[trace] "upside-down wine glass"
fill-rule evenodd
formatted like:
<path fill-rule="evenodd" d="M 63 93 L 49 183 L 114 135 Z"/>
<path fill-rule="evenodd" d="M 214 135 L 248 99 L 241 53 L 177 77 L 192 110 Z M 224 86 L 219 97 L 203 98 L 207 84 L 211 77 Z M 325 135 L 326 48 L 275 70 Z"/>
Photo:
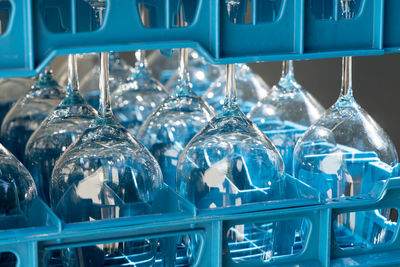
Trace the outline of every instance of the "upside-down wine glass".
<path fill-rule="evenodd" d="M 169 97 L 148 117 L 139 130 L 137 137 L 150 151 L 158 161 L 163 172 L 165 182 L 176 191 L 176 165 L 180 154 L 186 145 L 195 134 L 213 117 L 214 113 L 211 107 L 204 102 L 201 98 L 194 93 L 190 79 L 190 75 L 187 68 L 188 56 L 188 51 L 185 47 L 180 50 L 180 65 L 179 69 L 180 77 L 179 81 L 174 93 Z"/>
<path fill-rule="evenodd" d="M 18 99 L 26 94 L 29 89 L 36 81 L 34 78 L 12 78 L 4 79 L 0 78 L 0 125 L 8 112 Z"/>
<path fill-rule="evenodd" d="M 41 73 L 37 82 L 26 94 L 17 101 L 7 114 L 2 123 L 1 128 L 1 141 L 7 149 L 11 152 L 21 161 L 23 161 L 24 153 L 26 144 L 32 133 L 38 128 L 40 124 L 48 115 L 52 111 L 58 106 L 65 96 L 65 90 L 57 84 L 57 82 L 53 79 L 51 67 L 47 66 L 43 72 Z"/>
<path fill-rule="evenodd" d="M 237 103 L 235 77 L 235 65 L 230 63 L 227 67 L 226 97 L 222 109 L 186 146 L 179 159 L 177 169 L 177 184 L 178 192 L 193 203 L 199 209 L 216 209 L 278 199 L 282 196 L 284 176 L 284 166 L 282 158 L 275 147 L 255 124 L 248 119 L 240 109 Z M 247 253 L 245 251 L 242 256 L 246 257 L 259 250 L 259 257 L 264 260 L 269 260 L 273 252 L 273 237 L 269 232 L 274 232 L 274 228 L 271 224 L 259 225 L 248 224 L 235 230 L 229 230 L 228 237 L 228 245 L 231 250 L 243 243 L 243 239 L 249 240 L 253 238 L 253 242 L 248 242 Z M 192 245 L 188 238 L 188 247 L 195 246 L 195 241 Z"/>
<path fill-rule="evenodd" d="M 125 128 L 129 130 L 132 135 L 136 135 L 140 127 L 147 118 L 161 103 L 165 99 L 169 96 L 162 84 L 152 76 L 148 69 L 147 65 L 146 52 L 143 50 L 139 50 L 135 52 L 136 61 L 134 70 L 131 76 L 112 93 L 111 98 L 113 110 L 116 118 Z M 140 15 L 144 24 L 148 24 L 147 16 L 145 16 L 144 7 L 141 3 L 138 6 Z"/>
<path fill-rule="evenodd" d="M 269 86 L 265 83 L 261 77 L 255 73 L 245 64 L 236 64 L 236 89 L 238 96 L 238 104 L 243 113 L 247 114 L 254 105 L 259 101 L 265 97 L 270 90 Z M 221 75 L 216 81 L 212 83 L 205 93 L 203 94 L 202 98 L 209 104 L 218 112 L 222 109 L 223 104 L 225 100 L 226 75 Z"/>
<path fill-rule="evenodd" d="M 310 127 L 297 143 L 294 152 L 294 164 L 293 170 L 295 177 L 310 185 L 319 191 L 323 197 L 329 200 L 338 200 L 355 197 L 360 198 L 367 197 L 377 181 L 390 178 L 393 174 L 394 166 L 399 162 L 395 147 L 385 132 L 355 100 L 353 96 L 352 81 L 352 57 L 342 57 L 342 82 L 340 95 L 338 99 L 324 114 L 319 120 Z M 373 210 L 365 213 L 358 213 L 354 216 L 349 213 L 338 216 L 334 229 L 335 237 L 339 236 L 345 228 L 356 237 L 350 240 L 345 238 L 336 239 L 339 246 L 368 246 L 386 242 L 385 230 L 379 227 L 371 232 L 366 232 L 370 223 L 376 215 Z M 349 8 L 352 1 L 348 0 L 341 0 L 344 19 L 350 19 L 353 14 Z M 389 214 L 383 214 L 390 211 L 381 210 L 383 216 L 389 219 Z"/>
<path fill-rule="evenodd" d="M 151 212 L 151 205 L 156 193 L 162 188 L 163 182 L 162 173 L 157 162 L 145 147 L 141 144 L 123 127 L 114 119 L 111 106 L 108 79 L 108 53 L 101 53 L 100 94 L 99 115 L 91 127 L 84 132 L 63 154 L 57 161 L 53 171 L 50 186 L 50 200 L 52 209 L 67 223 L 97 220 L 113 219 L 121 217 L 146 214 Z M 68 261 L 78 260 L 78 262 L 98 262 L 102 263 L 105 259 L 123 255 L 129 255 L 129 260 L 139 266 L 152 266 L 154 262 L 157 244 L 155 240 L 147 239 L 141 241 L 114 243 L 108 245 L 87 247 L 74 250 L 77 255 L 68 257 Z M 104 5 L 99 8 L 104 11 Z"/>
<path fill-rule="evenodd" d="M 132 135 L 136 135 L 140 127 L 151 113 L 169 96 L 162 84 L 152 77 L 147 68 L 147 64 L 145 56 L 145 51 L 141 50 L 135 51 L 136 60 L 135 69 L 131 77 L 129 77 L 127 81 L 119 86 L 112 94 L 111 98 L 113 110 L 116 118 L 125 128 L 129 130 Z"/>
<path fill-rule="evenodd" d="M 31 136 L 26 145 L 24 163 L 32 175 L 37 185 L 39 194 L 45 202 L 50 203 L 49 194 L 49 187 L 52 171 L 56 161 L 61 155 L 89 126 L 97 116 L 97 111 L 87 103 L 79 93 L 79 87 L 77 61 L 77 55 L 68 55 L 68 84 L 66 88 L 67 93 L 65 98 L 61 103 L 40 125 Z"/>
<path fill-rule="evenodd" d="M 287 173 L 292 173 L 293 151 L 295 145 L 297 141 L 306 128 L 319 119 L 325 110 L 318 101 L 309 93 L 295 80 L 292 60 L 283 61 L 282 75 L 278 83 L 274 85 L 265 97 L 255 105 L 246 116 L 250 119 L 265 133 L 279 150 L 285 162 L 285 169 Z M 278 134 L 276 131 L 280 131 Z"/>
<path fill-rule="evenodd" d="M 10 153 L 7 149 L 0 144 L 0 231 L 10 229 L 16 231 L 15 229 L 32 226 L 32 217 L 29 216 L 36 213 L 35 203 L 37 202 L 37 191 L 34 181 L 29 172 L 15 156 Z M 14 255 L 6 252 L 0 252 L 0 262 L 2 266 L 17 266 L 18 261 Z"/>

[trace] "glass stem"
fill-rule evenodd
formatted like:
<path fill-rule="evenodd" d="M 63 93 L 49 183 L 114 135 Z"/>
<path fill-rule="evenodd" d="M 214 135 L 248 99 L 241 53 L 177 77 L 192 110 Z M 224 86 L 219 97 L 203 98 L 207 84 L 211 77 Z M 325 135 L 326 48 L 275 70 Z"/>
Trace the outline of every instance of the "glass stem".
<path fill-rule="evenodd" d="M 78 94 L 79 92 L 79 82 L 78 78 L 77 61 L 77 55 L 75 54 L 70 54 L 68 57 L 68 78 L 67 93 L 68 97 L 69 95 Z"/>
<path fill-rule="evenodd" d="M 282 77 L 283 77 L 289 74 L 291 76 L 293 76 L 294 70 L 293 64 L 293 60 L 285 60 L 284 62 L 283 60 L 282 67 L 283 65 L 282 70 Z"/>
<path fill-rule="evenodd" d="M 227 79 L 226 86 L 226 93 L 224 105 L 223 109 L 228 110 L 237 109 L 237 98 L 236 85 L 235 68 L 235 64 L 228 64 L 226 68 L 227 69 L 226 74 L 226 81 Z"/>
<path fill-rule="evenodd" d="M 147 68 L 147 64 L 146 53 L 144 50 L 138 50 L 136 51 L 135 52 L 135 57 L 136 61 L 135 65 L 138 70 L 145 69 Z"/>
<path fill-rule="evenodd" d="M 352 96 L 352 56 L 342 57 L 342 80 L 341 91 L 341 95 L 346 96 Z"/>
<path fill-rule="evenodd" d="M 109 68 L 108 70 L 109 62 L 109 54 L 106 52 L 102 52 L 100 55 L 100 77 L 99 84 L 100 92 L 99 111 L 99 115 L 104 118 L 112 116 L 111 101 L 109 89 Z"/>

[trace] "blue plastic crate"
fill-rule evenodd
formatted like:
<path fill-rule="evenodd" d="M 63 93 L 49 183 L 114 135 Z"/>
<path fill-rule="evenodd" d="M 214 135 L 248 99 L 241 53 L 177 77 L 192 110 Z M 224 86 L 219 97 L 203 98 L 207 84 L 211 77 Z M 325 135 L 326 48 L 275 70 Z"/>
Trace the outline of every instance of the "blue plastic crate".
<path fill-rule="evenodd" d="M 384 220 L 382 216 L 370 216 L 371 228 L 384 226 L 392 235 L 388 236 L 389 242 L 375 246 L 356 247 L 348 249 L 340 248 L 334 240 L 338 239 L 351 240 L 356 238 L 344 230 L 342 235 L 334 236 L 335 219 L 339 214 L 351 212 L 367 211 L 376 214 L 375 209 L 400 208 L 400 178 L 378 181 L 370 194 L 356 198 L 346 198 L 339 201 L 323 202 L 316 191 L 294 178 L 287 176 L 285 180 L 285 193 L 280 200 L 272 200 L 264 202 L 220 209 L 197 210 L 194 206 L 167 188 L 158 195 L 159 201 L 155 202 L 165 204 L 161 206 L 153 206 L 152 214 L 101 221 L 64 224 L 40 200 L 32 210 L 36 216 L 40 210 L 39 222 L 32 221 L 32 225 L 24 228 L 3 230 L 0 236 L 0 250 L 15 253 L 22 266 L 44 265 L 45 256 L 51 251 L 59 249 L 90 246 L 97 244 L 124 242 L 145 239 L 143 238 L 161 240 L 156 265 L 161 266 L 171 257 L 165 247 L 174 243 L 178 236 L 195 235 L 199 238 L 199 251 L 194 260 L 198 262 L 198 266 L 289 266 L 296 264 L 303 266 L 341 266 L 358 261 L 358 267 L 373 263 L 377 266 L 386 266 L 388 262 L 400 264 L 400 258 L 390 253 L 399 253 L 400 241 L 398 235 L 398 225 Z M 261 260 L 258 252 L 262 249 L 256 243 L 258 235 L 265 236 L 272 228 L 279 232 L 279 238 L 289 234 L 294 238 L 289 248 L 279 248 L 288 251 L 288 255 L 275 256 Z M 227 233 L 239 225 L 245 227 L 258 227 L 252 236 L 245 235 L 242 242 L 232 244 Z M 110 264 L 116 261 L 120 264 L 124 260 L 133 260 L 129 255 L 121 255 L 106 259 Z M 187 259 L 184 248 L 181 252 L 177 247 L 180 262 L 184 264 Z M 60 266 L 60 259 L 54 258 L 51 266 Z M 382 256 L 382 261 L 377 263 L 371 255 Z M 379 173 L 374 170 L 377 166 L 371 166 L 370 174 Z M 275 242 L 281 246 L 287 243 Z M 360 212 L 359 217 L 366 215 Z M 243 261 L 243 252 L 246 256 Z M 365 258 L 360 255 L 369 255 Z M 294 225 L 300 225 L 297 229 Z"/>
<path fill-rule="evenodd" d="M 397 12 L 400 6 L 396 0 L 355 0 L 354 18 L 349 20 L 341 19 L 340 0 L 282 0 L 268 1 L 252 0 L 241 8 L 242 14 L 233 20 L 228 14 L 224 0 L 202 0 L 184 1 L 189 22 L 189 26 L 181 28 L 175 26 L 178 1 L 166 0 L 143 0 L 151 15 L 148 27 L 144 26 L 139 15 L 136 1 L 125 0 L 113 1 L 107 0 L 107 9 L 103 26 L 95 25 L 90 7 L 82 0 L 57 1 L 51 0 L 8 0 L 11 7 L 11 14 L 8 28 L 4 34 L 0 36 L 0 76 L 31 76 L 37 73 L 57 55 L 106 51 L 127 51 L 139 49 L 166 49 L 182 47 L 192 47 L 199 51 L 208 61 L 219 64 L 225 63 L 267 61 L 290 59 L 304 59 L 334 57 L 349 55 L 378 55 L 386 53 L 398 52 L 400 47 Z"/>

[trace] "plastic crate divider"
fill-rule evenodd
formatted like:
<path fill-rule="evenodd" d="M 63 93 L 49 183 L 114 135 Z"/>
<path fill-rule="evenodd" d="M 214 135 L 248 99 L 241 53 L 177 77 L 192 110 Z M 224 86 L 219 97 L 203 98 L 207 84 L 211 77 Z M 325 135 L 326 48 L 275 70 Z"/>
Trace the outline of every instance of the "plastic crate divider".
<path fill-rule="evenodd" d="M 391 178 L 385 183 L 384 192 L 379 198 L 372 202 L 364 200 L 353 200 L 352 203 L 348 202 L 336 207 L 332 204 L 332 218 L 334 218 L 340 214 L 352 212 L 374 210 L 376 209 L 393 208 L 400 210 L 400 178 Z M 340 262 L 343 260 L 369 254 L 374 254 L 379 255 L 379 253 L 384 253 L 390 251 L 396 251 L 397 255 L 400 251 L 400 236 L 398 232 L 400 220 L 397 220 L 397 228 L 394 238 L 391 242 L 377 245 L 372 247 L 362 248 L 341 249 L 334 245 L 332 247 L 332 259 Z M 366 261 L 362 263 L 367 265 L 377 262 L 368 262 Z"/>
<path fill-rule="evenodd" d="M 17 220 L 12 227 L 16 224 L 21 224 L 21 228 L 10 228 L 5 230 L 1 230 L 0 241 L 0 245 L 5 244 L 9 244 L 12 242 L 22 242 L 27 241 L 27 238 L 32 239 L 37 239 L 39 236 L 55 234 L 61 232 L 61 222 L 58 218 L 50 209 L 41 199 L 37 198 L 37 199 L 33 201 L 32 205 L 26 215 L 17 216 L 21 218 L 12 219 Z M 7 217 L 2 218 L 7 221 Z"/>
<path fill-rule="evenodd" d="M 28 241 L 26 242 L 20 242 L 13 244 L 4 244 L 0 245 L 0 251 L 3 252 L 10 252 L 14 254 L 16 256 L 17 260 L 17 265 L 15 266 L 26 266 L 37 267 L 38 265 L 38 253 L 37 242 L 35 241 Z M 11 265 L 7 265 L 7 263 L 3 263 L 7 266 L 13 266 Z"/>
<path fill-rule="evenodd" d="M 227 266 L 231 267 L 238 266 L 290 266 L 301 263 L 300 266 L 328 266 L 330 257 L 329 253 L 330 249 L 330 230 L 331 210 L 322 208 L 319 206 L 312 206 L 310 207 L 303 207 L 288 209 L 273 210 L 268 212 L 262 212 L 242 214 L 232 218 L 224 220 L 223 225 L 223 266 Z M 305 219 L 309 221 L 310 225 L 306 243 L 302 251 L 298 254 L 273 257 L 268 261 L 258 260 L 247 261 L 240 263 L 233 261 L 228 247 L 227 234 L 229 228 L 236 225 L 260 223 L 269 221 L 274 222 L 280 222 L 293 219 Z"/>
<path fill-rule="evenodd" d="M 385 13 L 384 20 L 384 35 L 383 46 L 386 52 L 393 53 L 398 53 L 400 50 L 400 27 L 397 26 L 400 24 L 400 17 L 398 12 L 400 9 L 400 1 L 394 0 L 384 0 L 384 15 Z"/>
<path fill-rule="evenodd" d="M 233 61 L 233 57 L 241 57 L 239 62 L 254 61 L 254 57 L 260 57 L 264 59 L 263 55 L 274 55 L 297 54 L 302 53 L 302 36 L 303 32 L 302 28 L 303 24 L 302 22 L 303 0 L 283 0 L 275 2 L 281 3 L 279 12 L 274 18 L 267 20 L 262 20 L 258 18 L 257 12 L 269 10 L 263 9 L 261 5 L 264 1 L 252 1 L 252 19 L 251 23 L 245 23 L 241 21 L 233 23 L 229 17 L 226 6 L 225 1 L 220 1 L 221 33 L 221 42 L 220 46 L 221 60 L 218 62 L 224 62 Z M 254 42 L 254 36 L 258 36 L 257 42 Z"/>
<path fill-rule="evenodd" d="M 342 19 L 337 15 L 341 12 L 339 7 L 340 1 L 333 1 L 334 5 L 330 14 L 326 17 L 317 17 L 319 8 L 323 9 L 327 7 L 317 5 L 319 1 L 311 0 L 305 0 L 305 42 L 304 47 L 305 53 L 319 53 L 319 57 L 327 56 L 335 56 L 333 55 L 341 56 L 341 51 L 351 51 L 350 55 L 362 50 L 378 50 L 382 49 L 383 35 L 382 36 L 383 22 L 383 0 L 371 0 L 373 1 L 363 0 L 358 1 L 358 12 L 354 14 L 354 18 L 348 20 Z"/>
<path fill-rule="evenodd" d="M 0 69 L 5 70 L 17 71 L 24 70 L 33 70 L 33 43 L 31 1 L 27 0 L 8 0 L 11 5 L 11 10 L 9 18 L 9 23 L 6 31 L 0 37 L 0 50 L 1 52 Z"/>

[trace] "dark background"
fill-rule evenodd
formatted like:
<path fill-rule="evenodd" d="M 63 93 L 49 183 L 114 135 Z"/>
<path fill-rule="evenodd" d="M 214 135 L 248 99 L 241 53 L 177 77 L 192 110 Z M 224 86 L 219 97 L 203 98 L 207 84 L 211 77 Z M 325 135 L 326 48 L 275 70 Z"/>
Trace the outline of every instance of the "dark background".
<path fill-rule="evenodd" d="M 388 134 L 396 146 L 397 150 L 400 151 L 400 127 L 397 116 L 400 110 L 399 100 L 400 92 L 399 80 L 400 76 L 400 55 L 392 54 L 393 55 L 358 57 L 353 57 L 353 92 L 356 100 L 380 125 Z M 334 58 L 330 59 L 309 60 L 297 61 L 294 64 L 296 80 L 305 88 L 319 100 L 322 105 L 326 108 L 330 107 L 336 100 L 340 93 L 341 77 L 341 58 Z M 261 63 L 249 64 L 253 70 L 262 76 L 267 83 L 271 86 L 279 80 L 281 73 L 281 62 L 265 62 Z"/>

